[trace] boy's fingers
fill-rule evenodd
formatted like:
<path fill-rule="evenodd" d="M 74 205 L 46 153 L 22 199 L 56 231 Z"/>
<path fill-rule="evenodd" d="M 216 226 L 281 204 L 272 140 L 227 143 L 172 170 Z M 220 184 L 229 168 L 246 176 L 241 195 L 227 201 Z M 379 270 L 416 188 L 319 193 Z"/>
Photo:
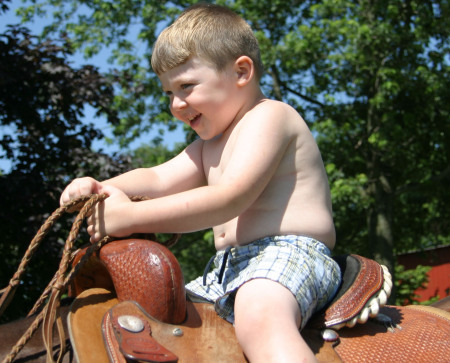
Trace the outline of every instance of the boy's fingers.
<path fill-rule="evenodd" d="M 89 225 L 87 228 L 87 231 L 90 236 L 93 236 L 95 232 L 93 225 Z"/>
<path fill-rule="evenodd" d="M 112 186 L 107 185 L 102 187 L 100 191 L 101 194 L 105 194 L 109 196 L 111 196 L 121 191 L 117 188 Z"/>
<path fill-rule="evenodd" d="M 62 206 L 72 200 L 84 195 L 94 194 L 96 190 L 95 184 L 95 180 L 91 178 L 79 178 L 81 179 L 76 179 L 71 182 L 65 189 L 62 194 L 60 198 L 60 205 Z M 70 209 L 71 212 L 78 210 L 82 206 L 78 205 L 79 206 Z"/>

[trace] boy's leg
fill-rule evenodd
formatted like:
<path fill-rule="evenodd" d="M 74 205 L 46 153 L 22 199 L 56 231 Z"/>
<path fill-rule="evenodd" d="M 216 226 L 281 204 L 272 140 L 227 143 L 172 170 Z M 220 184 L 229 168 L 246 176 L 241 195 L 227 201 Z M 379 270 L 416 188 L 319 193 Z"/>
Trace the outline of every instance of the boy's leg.
<path fill-rule="evenodd" d="M 254 279 L 241 286 L 237 292 L 235 302 L 235 326 L 237 338 L 244 352 L 251 363 L 267 362 L 315 362 L 316 360 L 313 353 L 300 335 L 299 328 L 301 320 L 300 308 L 294 296 L 287 288 L 276 282 L 266 279 Z"/>

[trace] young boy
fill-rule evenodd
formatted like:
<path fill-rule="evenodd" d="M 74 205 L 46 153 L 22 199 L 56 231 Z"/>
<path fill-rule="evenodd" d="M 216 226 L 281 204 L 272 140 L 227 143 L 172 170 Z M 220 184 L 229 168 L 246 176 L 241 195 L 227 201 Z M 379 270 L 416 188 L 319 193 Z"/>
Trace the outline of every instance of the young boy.
<path fill-rule="evenodd" d="M 262 70 L 258 44 L 248 24 L 232 11 L 219 6 L 202 4 L 189 8 L 158 37 L 152 56 L 152 65 L 170 99 L 170 109 L 174 116 L 194 129 L 199 138 L 172 160 L 153 168 L 137 169 L 100 183 L 91 178 L 77 179 L 67 186 L 61 197 L 61 204 L 84 194 L 105 193 L 110 196 L 97 207 L 87 221 L 92 243 L 106 235 L 124 237 L 133 233 L 152 232 L 190 232 L 213 227 L 217 252 L 214 269 L 206 275 L 204 284 L 201 277 L 186 285 L 187 290 L 214 302 L 219 315 L 235 324 L 237 338 L 250 362 L 301 362 L 314 360 L 314 356 L 297 330 L 304 326 L 313 313 L 324 306 L 334 295 L 340 282 L 340 270 L 329 254 L 335 243 L 335 236 L 328 181 L 317 145 L 306 124 L 294 109 L 283 103 L 264 98 L 259 86 Z M 137 203 L 130 202 L 129 195 L 146 195 L 153 199 Z"/>

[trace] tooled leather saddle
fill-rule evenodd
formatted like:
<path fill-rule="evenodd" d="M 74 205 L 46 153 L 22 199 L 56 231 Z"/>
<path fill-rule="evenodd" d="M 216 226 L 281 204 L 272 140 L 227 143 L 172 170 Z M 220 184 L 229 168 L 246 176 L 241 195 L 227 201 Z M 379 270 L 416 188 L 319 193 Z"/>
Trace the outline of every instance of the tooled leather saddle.
<path fill-rule="evenodd" d="M 208 334 L 221 334 L 221 344 L 228 341 L 228 346 L 235 345 L 234 349 L 227 348 L 228 361 L 246 361 L 235 340 L 231 325 L 216 316 L 210 303 L 187 299 L 181 269 L 174 255 L 164 246 L 155 242 L 139 239 L 129 239 L 109 243 L 101 249 L 99 254 L 92 257 L 74 280 L 70 288 L 70 294 L 78 296 L 73 305 L 69 320 L 72 342 L 79 360 L 83 362 L 80 352 L 85 344 L 80 344 L 81 336 L 77 331 L 82 320 L 93 320 L 81 315 L 86 306 L 103 304 L 101 324 L 102 344 L 111 362 L 125 362 L 129 360 L 152 362 L 177 362 L 181 356 L 186 362 L 186 351 L 195 351 L 194 346 L 203 339 L 199 329 Z M 352 327 L 359 323 L 365 323 L 369 317 L 375 317 L 386 303 L 392 287 L 392 282 L 388 270 L 372 260 L 356 255 L 346 255 L 335 258 L 341 268 L 343 278 L 339 291 L 328 307 L 314 316 L 303 331 L 314 333 L 306 339 L 309 344 L 325 351 L 325 355 L 340 360 L 334 352 L 324 348 L 328 345 L 333 345 L 338 339 L 337 331 L 343 327 Z M 202 342 L 200 349 L 207 350 L 212 348 Z M 82 257 L 81 253 L 75 258 L 74 263 Z M 202 354 L 197 351 L 196 360 Z M 209 325 L 217 325 L 213 330 Z M 215 352 L 222 356 L 225 352 Z"/>

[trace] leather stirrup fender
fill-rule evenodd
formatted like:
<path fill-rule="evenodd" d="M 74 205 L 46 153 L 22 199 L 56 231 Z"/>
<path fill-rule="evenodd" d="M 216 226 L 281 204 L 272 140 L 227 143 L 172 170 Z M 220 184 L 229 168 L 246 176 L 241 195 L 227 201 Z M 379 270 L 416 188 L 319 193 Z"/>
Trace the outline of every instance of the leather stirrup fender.
<path fill-rule="evenodd" d="M 127 359 L 148 362 L 161 363 L 159 362 L 173 363 L 178 361 L 178 357 L 160 344 L 152 337 L 152 333 L 151 326 L 149 321 L 141 310 L 142 309 L 137 303 L 129 301 L 125 301 L 111 308 L 105 315 L 102 322 L 102 331 L 109 357 L 111 362 L 116 363 L 125 363 Z"/>

